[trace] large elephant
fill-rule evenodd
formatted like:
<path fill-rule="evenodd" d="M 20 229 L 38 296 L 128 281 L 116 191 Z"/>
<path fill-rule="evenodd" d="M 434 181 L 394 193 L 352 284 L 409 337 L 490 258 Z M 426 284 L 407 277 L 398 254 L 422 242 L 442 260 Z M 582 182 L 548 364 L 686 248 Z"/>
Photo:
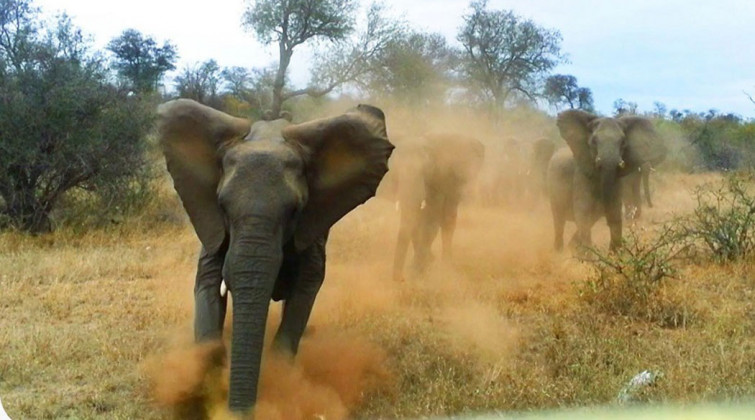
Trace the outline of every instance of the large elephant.
<path fill-rule="evenodd" d="M 274 348 L 294 357 L 316 296 L 324 279 L 325 245 L 330 227 L 343 216 L 372 196 L 387 170 L 387 161 L 393 148 L 387 137 L 384 115 L 380 109 L 367 105 L 360 105 L 340 116 L 295 125 L 284 119 L 251 123 L 189 100 L 179 99 L 159 106 L 159 138 L 174 185 L 202 245 L 195 283 L 195 337 L 198 342 L 221 338 L 226 310 L 226 298 L 220 294 L 221 281 L 225 281 L 233 298 L 233 313 L 228 406 L 233 413 L 246 413 L 255 406 L 265 328 L 270 300 L 284 300 L 282 319 L 274 340 Z"/>
<path fill-rule="evenodd" d="M 610 249 L 614 250 L 622 245 L 622 203 L 620 178 L 634 172 L 645 163 L 660 160 L 666 155 L 666 148 L 649 120 L 639 117 L 604 118 L 579 110 L 569 110 L 558 114 L 557 125 L 570 150 L 565 149 L 555 154 L 549 164 L 547 178 L 555 235 L 554 245 L 557 250 L 562 249 L 564 225 L 567 220 L 574 220 L 578 228 L 573 240 L 578 245 L 591 245 L 591 228 L 600 217 L 605 216 L 611 233 Z"/>
<path fill-rule="evenodd" d="M 425 268 L 430 259 L 430 247 L 440 230 L 442 245 L 442 257 L 445 261 L 451 258 L 453 237 L 456 225 L 457 211 L 464 189 L 480 170 L 484 157 L 484 146 L 480 141 L 462 135 L 448 134 L 426 135 L 422 142 L 398 147 L 395 158 L 391 162 L 391 171 L 397 186 L 397 196 L 400 212 L 400 224 L 394 257 L 393 278 L 401 281 L 409 244 L 413 244 L 415 269 L 419 271 Z"/>

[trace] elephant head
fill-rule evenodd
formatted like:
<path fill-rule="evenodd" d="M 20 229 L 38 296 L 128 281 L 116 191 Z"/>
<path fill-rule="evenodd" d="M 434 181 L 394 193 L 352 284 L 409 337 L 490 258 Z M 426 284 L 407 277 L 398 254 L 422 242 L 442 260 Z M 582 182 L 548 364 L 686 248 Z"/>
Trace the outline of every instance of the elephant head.
<path fill-rule="evenodd" d="M 360 105 L 340 116 L 295 125 L 284 119 L 251 123 L 189 100 L 179 99 L 158 106 L 159 136 L 169 172 L 194 229 L 206 252 L 213 253 L 226 249 L 223 267 L 223 277 L 233 297 L 233 326 L 229 402 L 231 411 L 241 412 L 251 409 L 255 403 L 267 310 L 283 259 L 284 247 L 299 253 L 327 234 L 330 227 L 347 213 L 374 195 L 376 188 L 387 170 L 387 161 L 393 148 L 387 137 L 384 115 L 380 109 L 367 105 Z"/>
<path fill-rule="evenodd" d="M 462 187 L 477 176 L 482 167 L 485 153 L 484 145 L 477 139 L 456 134 L 442 134 L 434 133 L 424 136 L 425 172 L 424 177 L 432 182 L 444 182 L 447 188 L 451 184 L 458 184 Z"/>
<path fill-rule="evenodd" d="M 646 118 L 636 117 L 604 118 L 579 110 L 569 110 L 558 114 L 557 125 L 561 134 L 573 153 L 577 168 L 589 181 L 591 193 L 603 206 L 608 223 L 612 230 L 612 249 L 619 245 L 621 234 L 621 190 L 619 182 L 620 178 L 635 171 L 645 163 L 663 160 L 667 150 L 650 121 Z"/>

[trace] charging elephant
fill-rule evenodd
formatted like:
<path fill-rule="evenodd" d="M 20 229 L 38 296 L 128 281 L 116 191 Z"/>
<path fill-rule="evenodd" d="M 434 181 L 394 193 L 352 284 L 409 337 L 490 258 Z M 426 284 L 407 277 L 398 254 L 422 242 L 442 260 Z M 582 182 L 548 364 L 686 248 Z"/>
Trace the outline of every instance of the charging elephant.
<path fill-rule="evenodd" d="M 563 234 L 565 222 L 570 219 L 576 222 L 577 231 L 572 241 L 579 245 L 591 245 L 591 228 L 600 217 L 605 216 L 611 233 L 610 249 L 614 250 L 622 245 L 622 203 L 620 179 L 634 172 L 645 163 L 663 160 L 668 151 L 649 120 L 641 117 L 604 118 L 579 110 L 569 110 L 558 114 L 557 125 L 570 150 L 565 149 L 555 154 L 549 164 L 547 178 L 555 235 L 554 245 L 557 250 L 563 249 Z"/>
<path fill-rule="evenodd" d="M 235 413 L 247 413 L 255 406 L 266 322 L 270 300 L 284 300 L 282 319 L 274 340 L 273 348 L 294 357 L 316 296 L 324 279 L 325 245 L 330 227 L 347 213 L 373 196 L 387 169 L 387 161 L 393 148 L 387 137 L 384 115 L 380 109 L 367 105 L 360 105 L 340 116 L 295 125 L 284 119 L 251 123 L 189 100 L 181 99 L 162 104 L 158 109 L 160 142 L 174 185 L 202 245 L 195 282 L 195 337 L 198 342 L 221 338 L 226 310 L 226 297 L 219 292 L 223 280 L 233 296 L 233 309 L 228 408 Z"/>
<path fill-rule="evenodd" d="M 421 143 L 400 145 L 391 164 L 391 171 L 397 184 L 396 193 L 400 211 L 400 224 L 394 257 L 393 274 L 394 279 L 399 280 L 403 279 L 403 271 L 409 244 L 413 244 L 414 256 L 414 268 L 421 272 L 427 265 L 431 257 L 430 248 L 440 229 L 442 245 L 442 258 L 447 261 L 451 258 L 453 237 L 456 225 L 457 211 L 464 189 L 480 170 L 484 157 L 484 146 L 480 141 L 460 135 L 448 134 L 435 134 L 426 136 Z"/>
<path fill-rule="evenodd" d="M 653 206 L 649 182 L 650 173 L 655 170 L 655 165 L 661 164 L 661 160 L 654 162 L 646 162 L 635 171 L 622 179 L 622 196 L 624 203 L 624 210 L 625 218 L 629 220 L 640 219 L 642 212 L 642 198 L 641 189 L 644 190 L 644 194 L 647 206 L 651 209 Z"/>

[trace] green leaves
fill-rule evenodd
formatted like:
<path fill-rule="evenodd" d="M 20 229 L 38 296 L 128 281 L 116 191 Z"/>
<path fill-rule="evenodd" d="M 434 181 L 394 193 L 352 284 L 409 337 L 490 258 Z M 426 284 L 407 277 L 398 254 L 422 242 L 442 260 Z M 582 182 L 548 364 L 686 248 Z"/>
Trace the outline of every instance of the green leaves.
<path fill-rule="evenodd" d="M 138 92 L 152 92 L 157 89 L 159 81 L 166 72 L 175 69 L 175 64 L 177 57 L 176 47 L 166 41 L 160 48 L 154 39 L 143 35 L 135 29 L 126 29 L 120 36 L 111 40 L 106 48 L 114 54 L 113 67 L 128 87 Z"/>
<path fill-rule="evenodd" d="M 32 25 L 31 21 L 38 21 L 36 11 L 18 14 L 20 20 L 10 25 L 0 22 L 7 43 L 0 45 L 0 87 L 0 214 L 2 219 L 20 229 L 35 232 L 52 229 L 50 214 L 63 195 L 76 187 L 100 194 L 109 191 L 121 196 L 144 171 L 146 158 L 144 136 L 150 127 L 153 105 L 137 96 L 129 96 L 108 83 L 108 72 L 99 56 L 91 52 L 85 36 L 64 14 L 54 27 Z M 24 4 L 14 3 L 22 11 Z"/>
<path fill-rule="evenodd" d="M 532 21 L 523 19 L 508 10 L 487 10 L 487 0 L 471 1 L 472 12 L 464 17 L 464 23 L 456 39 L 463 44 L 465 59 L 464 73 L 483 97 L 493 100 L 498 106 L 502 106 L 515 97 L 533 100 L 539 92 L 543 77 L 558 64 L 565 60 L 560 51 L 562 38 L 559 31 L 547 29 L 539 26 Z"/>

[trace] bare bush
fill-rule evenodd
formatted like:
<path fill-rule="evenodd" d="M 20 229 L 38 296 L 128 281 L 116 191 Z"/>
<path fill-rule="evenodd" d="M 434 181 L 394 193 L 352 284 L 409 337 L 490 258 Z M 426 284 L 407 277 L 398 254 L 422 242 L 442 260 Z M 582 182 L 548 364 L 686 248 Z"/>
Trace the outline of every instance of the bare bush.
<path fill-rule="evenodd" d="M 752 256 L 755 252 L 755 194 L 752 189 L 755 184 L 755 172 L 750 172 L 730 174 L 721 184 L 705 185 L 695 190 L 697 205 L 693 213 L 689 216 L 679 220 L 680 230 L 682 234 L 691 238 L 716 261 L 721 262 L 733 261 Z"/>
<path fill-rule="evenodd" d="M 675 261 L 684 257 L 693 245 L 684 235 L 680 235 L 675 223 L 669 223 L 661 226 L 657 233 L 643 236 L 636 229 L 630 229 L 625 238 L 624 246 L 612 253 L 590 247 L 585 250 L 590 257 L 587 261 L 594 269 L 594 273 L 580 288 L 580 295 L 587 302 L 609 313 L 660 323 L 664 326 L 678 326 L 686 324 L 686 310 L 681 311 L 677 302 L 672 302 L 662 291 L 667 280 L 676 278 L 678 271 Z"/>

